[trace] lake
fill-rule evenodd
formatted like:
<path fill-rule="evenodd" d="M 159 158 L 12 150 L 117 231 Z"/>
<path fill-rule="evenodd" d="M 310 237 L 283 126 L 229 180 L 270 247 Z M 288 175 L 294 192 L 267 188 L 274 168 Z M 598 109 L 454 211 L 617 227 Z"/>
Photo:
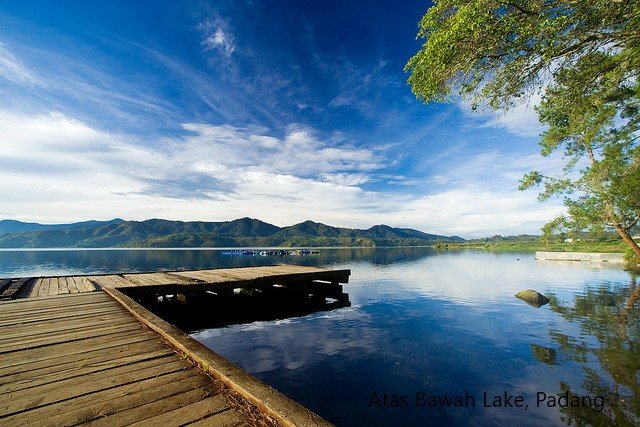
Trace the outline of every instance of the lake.
<path fill-rule="evenodd" d="M 215 250 L 52 250 L 0 251 L 0 277 L 119 272 L 268 265 L 278 262 L 352 269 L 351 283 L 344 286 L 350 297 L 351 307 L 280 320 L 256 322 L 191 332 L 193 337 L 273 387 L 338 425 L 521 425 L 640 424 L 640 304 L 634 301 L 640 294 L 640 285 L 635 277 L 619 268 L 580 263 L 536 262 L 531 253 L 437 252 L 428 248 L 381 248 L 377 249 L 322 249 L 319 255 L 291 256 L 230 256 Z M 513 296 L 523 289 L 534 289 L 551 298 L 550 303 L 536 309 Z"/>

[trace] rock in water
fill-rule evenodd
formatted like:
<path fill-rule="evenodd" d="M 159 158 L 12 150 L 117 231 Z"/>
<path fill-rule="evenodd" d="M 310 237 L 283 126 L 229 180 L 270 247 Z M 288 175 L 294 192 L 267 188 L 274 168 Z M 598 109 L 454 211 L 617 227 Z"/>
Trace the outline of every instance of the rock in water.
<path fill-rule="evenodd" d="M 514 297 L 521 299 L 531 305 L 535 307 L 539 307 L 549 303 L 550 299 L 545 296 L 534 290 L 528 289 L 529 290 L 524 290 L 517 293 Z"/>

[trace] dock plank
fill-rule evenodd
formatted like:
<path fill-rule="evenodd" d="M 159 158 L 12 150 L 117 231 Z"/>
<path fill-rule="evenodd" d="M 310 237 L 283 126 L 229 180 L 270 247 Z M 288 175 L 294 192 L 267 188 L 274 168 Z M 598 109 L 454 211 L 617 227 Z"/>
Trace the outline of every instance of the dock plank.
<path fill-rule="evenodd" d="M 186 424 L 186 425 L 194 427 L 218 427 L 222 426 L 227 427 L 250 427 L 250 424 L 242 420 L 236 412 L 232 410 L 228 410 L 194 422 Z"/>
<path fill-rule="evenodd" d="M 132 424 L 130 425 L 140 427 L 147 426 L 170 425 L 183 425 L 221 412 L 231 410 L 223 396 L 217 395 L 203 399 L 199 399 L 186 406 L 182 405 L 179 408 L 167 411 L 159 415 Z"/>
<path fill-rule="evenodd" d="M 148 340 L 156 339 L 158 337 L 154 333 L 146 331 L 142 334 L 138 330 L 133 330 L 129 332 L 112 335 L 90 337 L 82 340 L 52 344 L 46 347 L 38 347 L 10 353 L 6 353 L 2 355 L 2 366 L 0 369 L 10 369 L 17 366 L 54 359 L 61 357 L 68 357 L 94 350 L 109 348 L 116 348 L 120 346 Z"/>
<path fill-rule="evenodd" d="M 145 273 L 143 274 L 124 274 L 123 277 L 127 280 L 140 286 L 155 285 L 188 285 L 193 283 L 193 280 L 176 275 L 164 273 Z"/>
<path fill-rule="evenodd" d="M 186 362 L 179 360 L 173 360 L 169 361 L 170 357 L 164 357 L 122 367 L 87 375 L 80 379 L 74 378 L 18 391 L 11 393 L 11 399 L 2 398 L 3 394 L 0 394 L 0 421 L 3 416 L 12 415 L 22 411 L 26 408 L 34 408 L 75 398 L 84 395 L 111 388 L 118 385 L 133 383 L 140 380 L 153 377 L 162 371 L 174 372 L 174 371 L 187 369 Z"/>
<path fill-rule="evenodd" d="M 46 305 L 33 304 L 35 305 L 26 310 L 22 307 L 16 307 L 15 313 L 13 310 L 4 308 L 5 302 L 0 303 L 0 322 L 25 319 L 31 318 L 46 317 L 50 315 L 74 315 L 82 313 L 93 312 L 106 309 L 117 309 L 122 307 L 114 306 L 107 301 L 94 301 L 88 304 L 71 304 L 67 307 L 61 306 L 46 307 Z M 25 299 L 22 301 L 35 302 L 40 299 Z M 66 294 L 70 296 L 74 294 Z"/>
<path fill-rule="evenodd" d="M 120 275 L 106 275 L 104 276 L 93 276 L 87 277 L 89 281 L 100 286 L 105 287 L 134 287 L 139 285 L 134 282 L 129 281 Z"/>
<path fill-rule="evenodd" d="M 49 296 L 56 295 L 59 293 L 57 292 L 58 286 L 58 277 L 54 277 L 49 279 L 47 288 L 45 290 L 46 294 L 44 295 Z"/>
<path fill-rule="evenodd" d="M 101 418 L 126 409 L 140 405 L 140 402 L 148 402 L 161 399 L 165 395 L 171 395 L 208 384 L 208 379 L 198 374 L 196 367 L 189 370 L 164 373 L 157 376 L 141 380 L 134 383 L 121 385 L 94 393 L 76 397 L 71 406 L 67 400 L 36 408 L 32 408 L 3 419 L 11 425 L 21 425 L 39 422 L 45 420 L 52 425 L 64 426 L 85 423 L 97 418 Z"/>
<path fill-rule="evenodd" d="M 70 294 L 79 293 L 78 288 L 73 277 L 68 277 L 64 280 L 66 280 L 67 286 L 68 289 Z"/>
<path fill-rule="evenodd" d="M 94 373 L 108 370 L 113 368 L 143 361 L 174 355 L 169 349 L 163 348 L 155 349 L 147 348 L 142 351 L 135 352 L 130 354 L 112 356 L 108 358 L 99 360 L 93 360 L 89 363 L 57 366 L 56 371 L 45 374 L 44 373 L 31 371 L 33 376 L 19 380 L 13 379 L 8 383 L 4 384 L 0 383 L 0 393 L 12 393 L 16 391 L 35 387 L 83 376 Z"/>
<path fill-rule="evenodd" d="M 44 306 L 48 306 L 54 303 L 54 301 L 63 301 L 71 305 L 73 301 L 82 301 L 85 303 L 89 302 L 93 298 L 104 300 L 108 300 L 108 296 L 105 298 L 105 293 L 95 292 L 90 293 L 74 294 L 48 296 L 39 298 L 28 298 L 17 300 L 2 301 L 0 305 L 0 310 L 12 310 L 17 309 L 17 305 L 12 308 L 12 304 L 16 304 L 20 307 L 26 307 L 31 304 Z"/>
<path fill-rule="evenodd" d="M 21 316 L 14 318 L 7 318 L 0 321 L 0 327 L 18 324 L 24 324 L 44 321 L 56 318 L 56 319 L 78 317 L 82 315 L 93 314 L 97 315 L 106 313 L 119 312 L 121 308 L 107 307 L 88 308 L 81 311 L 75 311 L 63 313 L 53 313 L 35 314 L 27 316 Z"/>
<path fill-rule="evenodd" d="M 72 277 L 73 280 L 79 292 L 92 292 L 100 289 L 98 285 L 98 287 L 91 281 L 89 277 Z"/>
<path fill-rule="evenodd" d="M 196 388 L 184 392 L 165 397 L 164 399 L 152 401 L 130 409 L 116 413 L 114 417 L 110 418 L 105 418 L 91 422 L 89 425 L 97 427 L 102 426 L 107 427 L 111 427 L 135 425 L 137 422 L 141 425 L 182 425 L 174 422 L 166 422 L 160 418 L 166 413 L 188 407 L 195 403 L 206 401 L 205 405 L 211 407 L 211 402 L 206 400 L 211 391 L 206 388 Z M 228 409 L 228 404 L 223 396 L 218 395 L 216 401 L 222 407 L 214 407 L 219 410 Z"/>
<path fill-rule="evenodd" d="M 69 331 L 86 329 L 86 323 L 87 319 L 96 319 L 111 325 L 115 325 L 128 321 L 120 310 L 115 310 L 111 313 L 101 314 L 97 316 L 93 315 L 81 316 L 62 319 L 53 318 L 44 326 L 40 328 L 30 328 L 26 327 L 22 324 L 13 325 L 4 327 L 2 336 L 4 341 L 9 340 L 14 338 L 25 339 L 31 338 L 58 332 L 69 332 Z"/>
<path fill-rule="evenodd" d="M 78 341 L 84 338 L 110 335 L 114 335 L 135 330 L 140 329 L 140 325 L 132 324 L 128 322 L 112 326 L 102 326 L 86 330 L 65 332 L 51 336 L 31 338 L 27 340 L 14 339 L 0 342 L 0 354 L 16 351 L 22 351 L 27 349 L 41 347 L 62 342 L 71 342 Z"/>
<path fill-rule="evenodd" d="M 0 367 L 0 384 L 28 380 L 67 370 L 73 370 L 81 367 L 99 364 L 105 361 L 156 350 L 158 348 L 156 340 L 149 336 L 149 339 L 128 344 L 119 344 L 115 346 L 97 349 L 75 354 L 54 355 L 52 358 L 38 361 L 24 361 L 29 364 L 28 369 L 21 365 L 4 366 Z"/>

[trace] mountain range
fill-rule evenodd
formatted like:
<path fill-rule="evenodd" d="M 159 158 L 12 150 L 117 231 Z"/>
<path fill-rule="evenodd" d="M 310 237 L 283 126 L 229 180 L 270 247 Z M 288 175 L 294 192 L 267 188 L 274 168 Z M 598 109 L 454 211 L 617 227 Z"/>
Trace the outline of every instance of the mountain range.
<path fill-rule="evenodd" d="M 217 222 L 189 222 L 154 219 L 142 221 L 129 221 L 118 219 L 107 221 L 88 221 L 69 224 L 61 224 L 49 225 L 8 220 L 0 220 L 0 248 L 49 248 L 72 247 L 86 248 L 107 247 L 293 247 L 362 246 L 366 247 L 383 246 L 421 246 L 430 245 L 438 241 L 461 242 L 465 240 L 457 236 L 446 236 L 424 233 L 417 230 L 405 228 L 396 228 L 385 225 L 377 225 L 365 230 L 335 227 L 311 221 L 307 221 L 287 227 L 279 227 L 253 218 L 242 218 L 231 221 Z"/>

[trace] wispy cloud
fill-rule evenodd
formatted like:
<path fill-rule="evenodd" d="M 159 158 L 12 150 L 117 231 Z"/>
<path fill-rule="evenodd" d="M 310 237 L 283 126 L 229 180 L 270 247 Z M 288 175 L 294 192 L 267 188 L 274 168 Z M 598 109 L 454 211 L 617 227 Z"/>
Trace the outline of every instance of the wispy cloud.
<path fill-rule="evenodd" d="M 488 107 L 481 107 L 476 111 L 472 111 L 469 103 L 464 100 L 458 99 L 456 104 L 468 117 L 483 121 L 480 126 L 506 130 L 513 135 L 524 137 L 536 137 L 546 129 L 539 121 L 534 108 L 541 103 L 542 98 L 539 93 L 535 93 L 530 96 L 522 98 L 508 109 L 504 110 L 491 111 Z"/>
<path fill-rule="evenodd" d="M 4 43 L 0 42 L 0 77 L 1 77 L 16 84 L 32 86 L 37 86 L 42 85 L 42 81 L 31 71 L 24 65 L 22 61 L 15 56 Z"/>
<path fill-rule="evenodd" d="M 205 52 L 207 52 L 216 50 L 221 52 L 228 57 L 232 55 L 236 47 L 235 38 L 231 32 L 227 23 L 219 17 L 211 20 L 206 20 L 198 25 L 196 28 L 202 32 L 204 37 L 201 43 Z"/>
<path fill-rule="evenodd" d="M 0 89 L 2 89 L 2 78 L 11 81 L 16 87 L 11 100 L 13 104 L 22 106 L 21 110 L 32 111 L 48 111 L 52 109 L 71 116 L 81 117 L 88 122 L 101 122 L 105 128 L 108 123 L 118 122 L 122 127 L 128 125 L 141 131 L 148 131 L 150 126 L 149 117 L 152 116 L 156 124 L 158 116 L 172 117 L 178 114 L 176 106 L 156 93 L 152 79 L 145 79 L 147 85 L 143 87 L 134 79 L 124 78 L 114 73 L 110 65 L 96 61 L 92 63 L 80 57 L 70 56 L 64 51 L 45 49 L 39 46 L 23 46 L 19 49 L 12 49 L 0 43 Z M 20 51 L 20 57 L 14 52 Z"/>
<path fill-rule="evenodd" d="M 332 76 L 337 84 L 338 93 L 332 98 L 328 104 L 329 108 L 338 108 L 342 107 L 354 109 L 364 116 L 371 116 L 375 111 L 379 93 L 384 86 L 394 83 L 393 79 L 384 73 L 384 69 L 387 64 L 385 60 L 380 60 L 375 64 L 369 67 L 364 67 L 358 66 L 346 58 L 341 57 L 331 60 L 327 60 L 316 53 L 316 61 L 323 63 L 321 67 L 327 73 Z"/>

